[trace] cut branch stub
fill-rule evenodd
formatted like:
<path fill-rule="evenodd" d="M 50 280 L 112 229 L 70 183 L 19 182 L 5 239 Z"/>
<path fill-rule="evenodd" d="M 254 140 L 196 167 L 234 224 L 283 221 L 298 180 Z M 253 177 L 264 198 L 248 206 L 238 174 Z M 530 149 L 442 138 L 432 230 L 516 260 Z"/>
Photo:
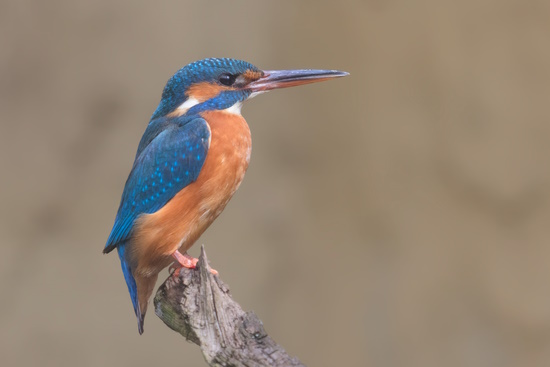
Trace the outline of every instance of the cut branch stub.
<path fill-rule="evenodd" d="M 212 366 L 304 366 L 297 359 L 289 356 L 266 332 L 260 319 L 252 312 L 244 312 L 238 303 L 233 300 L 229 293 L 229 288 L 215 275 L 211 274 L 204 247 L 201 247 L 201 253 L 196 269 L 181 268 L 178 276 L 172 274 L 158 290 L 154 300 L 156 314 L 167 326 L 183 335 L 186 339 L 200 346 L 207 363 Z"/>

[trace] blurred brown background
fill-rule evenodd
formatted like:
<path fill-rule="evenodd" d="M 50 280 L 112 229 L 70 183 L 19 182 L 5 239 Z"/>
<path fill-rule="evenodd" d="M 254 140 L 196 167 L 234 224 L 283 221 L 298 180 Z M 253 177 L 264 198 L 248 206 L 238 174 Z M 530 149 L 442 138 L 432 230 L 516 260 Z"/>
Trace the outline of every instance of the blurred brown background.
<path fill-rule="evenodd" d="M 139 336 L 117 255 L 101 256 L 140 137 L 159 100 L 165 81 L 181 66 L 204 57 L 236 57 L 266 68 L 335 68 L 352 73 L 346 79 L 270 93 L 248 102 L 243 111 L 251 127 L 254 144 L 251 165 L 239 193 L 200 241 L 238 301 L 261 316 L 270 335 L 309 366 L 550 366 L 550 164 L 550 3 L 546 1 L 309 1 L 169 1 L 0 1 L 0 163 L 2 168 L 0 238 L 0 366 L 205 366 L 198 348 L 164 326 L 152 311 L 147 317 L 144 336 Z"/>

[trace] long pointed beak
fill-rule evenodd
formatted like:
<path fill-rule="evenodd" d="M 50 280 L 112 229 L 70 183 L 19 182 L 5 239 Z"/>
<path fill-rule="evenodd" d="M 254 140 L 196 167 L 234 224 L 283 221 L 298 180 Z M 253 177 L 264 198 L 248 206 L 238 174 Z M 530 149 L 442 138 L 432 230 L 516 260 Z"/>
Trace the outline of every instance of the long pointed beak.
<path fill-rule="evenodd" d="M 262 92 L 279 88 L 283 88 L 318 82 L 349 75 L 349 73 L 335 70 L 319 70 L 303 69 L 301 70 L 270 70 L 264 71 L 264 75 L 259 79 L 248 84 L 245 88 L 250 89 L 254 92 Z"/>

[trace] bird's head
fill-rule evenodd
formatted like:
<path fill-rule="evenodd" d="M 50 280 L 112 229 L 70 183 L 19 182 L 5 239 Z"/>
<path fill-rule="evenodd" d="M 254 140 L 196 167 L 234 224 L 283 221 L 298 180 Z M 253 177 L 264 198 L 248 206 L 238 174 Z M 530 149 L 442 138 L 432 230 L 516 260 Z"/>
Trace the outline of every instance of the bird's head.
<path fill-rule="evenodd" d="M 264 71 L 245 61 L 225 58 L 208 58 L 190 64 L 182 68 L 171 77 L 165 86 L 160 103 L 153 115 L 152 119 L 164 116 L 181 116 L 186 114 L 190 115 L 209 110 L 224 110 L 232 108 L 239 113 L 242 102 L 255 95 L 274 89 L 294 86 L 326 80 L 331 78 L 345 76 L 349 73 L 333 70 L 280 70 Z"/>

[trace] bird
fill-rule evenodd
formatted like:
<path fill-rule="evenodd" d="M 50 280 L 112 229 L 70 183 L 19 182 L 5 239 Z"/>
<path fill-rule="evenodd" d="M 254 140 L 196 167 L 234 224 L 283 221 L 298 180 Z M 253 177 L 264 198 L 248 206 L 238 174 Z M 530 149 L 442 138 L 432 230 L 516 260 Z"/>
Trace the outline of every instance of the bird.
<path fill-rule="evenodd" d="M 159 273 L 169 265 L 194 269 L 198 260 L 187 254 L 189 249 L 223 210 L 239 186 L 249 165 L 251 150 L 251 135 L 249 127 L 241 114 L 242 103 L 257 95 L 271 90 L 327 80 L 348 75 L 344 71 L 303 69 L 295 70 L 262 70 L 245 61 L 227 58 L 207 58 L 187 65 L 177 71 L 166 83 L 158 106 L 152 115 L 138 146 L 133 165 L 125 184 L 114 223 L 103 251 L 107 254 L 116 248 L 137 320 L 139 334 L 143 334 L 145 313 Z"/>

